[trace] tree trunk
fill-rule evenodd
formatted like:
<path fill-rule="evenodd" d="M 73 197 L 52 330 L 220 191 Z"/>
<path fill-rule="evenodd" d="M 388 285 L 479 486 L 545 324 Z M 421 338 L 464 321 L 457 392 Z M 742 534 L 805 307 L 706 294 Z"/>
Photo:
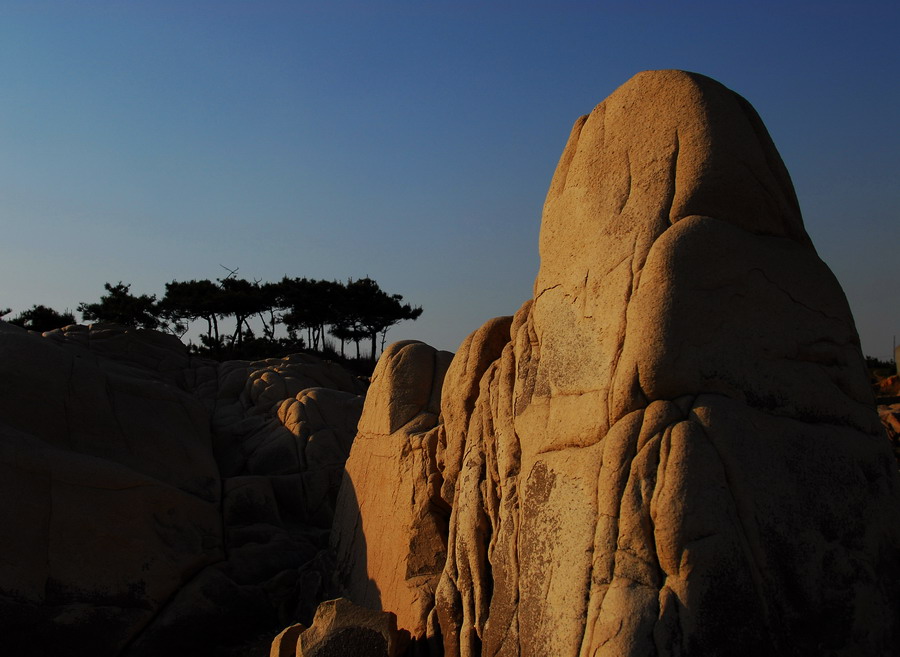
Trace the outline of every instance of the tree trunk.
<path fill-rule="evenodd" d="M 219 333 L 217 320 L 217 316 L 214 314 L 212 315 L 214 334 L 214 353 L 220 354 L 220 348 L 221 346 Z"/>
<path fill-rule="evenodd" d="M 235 316 L 236 322 L 236 327 L 234 335 L 232 337 L 231 341 L 232 351 L 236 345 L 238 349 L 241 347 L 242 341 L 242 329 L 244 320 L 242 316 L 237 315 Z"/>
<path fill-rule="evenodd" d="M 264 337 L 269 340 L 274 340 L 274 316 L 273 312 L 270 316 L 271 318 L 271 325 L 266 321 L 264 313 L 260 312 L 258 316 L 262 324 L 264 333 Z"/>

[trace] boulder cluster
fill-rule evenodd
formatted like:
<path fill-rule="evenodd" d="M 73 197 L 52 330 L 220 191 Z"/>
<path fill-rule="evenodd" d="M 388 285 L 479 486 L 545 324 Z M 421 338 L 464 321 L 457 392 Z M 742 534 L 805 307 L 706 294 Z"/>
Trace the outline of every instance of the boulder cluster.
<path fill-rule="evenodd" d="M 362 408 L 365 385 L 338 366 L 304 355 L 254 362 L 193 359 L 178 339 L 152 331 L 99 326 L 72 326 L 40 335 L 0 322 L 0 489 L 3 497 L 0 550 L 0 644 L 7 655 L 218 655 L 263 635 L 266 648 L 286 619 L 310 616 L 329 586 L 328 534 L 343 469 Z"/>
<path fill-rule="evenodd" d="M 414 655 L 483 656 L 895 655 L 900 644 L 900 475 L 875 405 L 852 316 L 842 290 L 807 236 L 788 173 L 756 112 L 743 98 L 709 78 L 679 70 L 640 73 L 575 124 L 549 189 L 540 235 L 541 264 L 532 296 L 514 316 L 493 319 L 467 337 L 455 355 L 415 341 L 395 343 L 383 353 L 367 390 L 339 367 L 307 357 L 219 364 L 190 358 L 175 341 L 150 332 L 78 327 L 37 335 L 1 324 L 0 483 L 6 495 L 0 559 L 0 629 L 11 654 L 71 654 L 74 645 L 97 655 Z"/>

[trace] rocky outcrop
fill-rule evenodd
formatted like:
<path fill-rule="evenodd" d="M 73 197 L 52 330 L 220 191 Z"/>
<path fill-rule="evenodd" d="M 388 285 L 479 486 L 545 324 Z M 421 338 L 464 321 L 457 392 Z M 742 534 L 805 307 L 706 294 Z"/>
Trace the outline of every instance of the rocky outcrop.
<path fill-rule="evenodd" d="M 296 657 L 342 657 L 352 655 L 356 657 L 397 657 L 398 637 L 396 619 L 393 613 L 378 611 L 357 605 L 344 598 L 324 601 L 318 606 L 311 626 L 300 633 L 296 642 Z"/>
<path fill-rule="evenodd" d="M 9 654 L 184 655 L 239 654 L 396 654 L 408 640 L 413 654 L 482 655 L 893 655 L 900 640 L 900 480 L 874 404 L 850 311 L 838 283 L 818 257 L 803 227 L 790 179 L 761 122 L 747 102 L 710 79 L 677 70 L 640 73 L 575 125 L 549 190 L 541 230 L 541 264 L 533 296 L 513 317 L 493 319 L 466 340 L 455 357 L 414 341 L 395 344 L 382 356 L 363 410 L 360 384 L 337 367 L 306 357 L 220 364 L 191 358 L 177 340 L 155 333 L 71 326 L 42 336 L 0 323 L 0 486 L 8 501 L 0 519 L 0 643 Z"/>
<path fill-rule="evenodd" d="M 446 438 L 466 444 L 453 505 L 448 560 L 439 589 L 437 607 L 448 653 L 592 655 L 707 654 L 889 654 L 899 642 L 900 484 L 875 413 L 853 320 L 837 281 L 816 254 L 805 232 L 788 175 L 759 118 L 746 101 L 708 78 L 671 70 L 639 74 L 576 124 L 550 186 L 541 229 L 541 264 L 533 298 L 514 319 L 510 342 L 486 374 L 466 431 Z"/>
<path fill-rule="evenodd" d="M 49 654 L 63 645 L 91 645 L 99 654 L 116 655 L 154 616 L 183 585 L 209 564 L 223 560 L 225 551 L 220 514 L 221 481 L 212 450 L 207 413 L 200 401 L 175 384 L 189 360 L 160 336 L 152 335 L 138 356 L 134 350 L 136 340 L 107 331 L 90 332 L 80 327 L 43 337 L 0 322 L 0 382 L 0 417 L 3 505 L 0 615 L 5 645 L 10 654 Z"/>
<path fill-rule="evenodd" d="M 5 652 L 17 655 L 75 654 L 88 650 L 97 655 L 211 655 L 223 646 L 239 644 L 297 617 L 309 618 L 327 592 L 331 563 L 325 551 L 339 484 L 361 410 L 363 385 L 337 366 L 303 355 L 257 362 L 214 362 L 189 357 L 179 340 L 159 333 L 100 326 L 74 326 L 40 335 L 0 322 L 0 470 L 0 485 L 6 499 L 0 524 L 0 624 Z"/>
<path fill-rule="evenodd" d="M 416 640 L 435 636 L 428 626 L 428 616 L 434 607 L 434 592 L 445 561 L 449 507 L 441 500 L 439 462 L 442 458 L 438 427 L 442 383 L 452 356 L 417 341 L 397 342 L 383 353 L 375 371 L 341 486 L 331 539 L 337 559 L 335 576 L 343 595 L 358 605 L 394 612 L 398 627 Z"/>
<path fill-rule="evenodd" d="M 435 472 L 402 490 L 440 489 L 442 502 L 451 506 L 445 564 L 435 595 L 435 612 L 447 655 L 890 655 L 900 642 L 900 481 L 876 413 L 850 311 L 836 279 L 818 257 L 806 233 L 788 174 L 759 117 L 745 100 L 708 78 L 675 70 L 640 73 L 575 124 L 548 192 L 541 230 L 541 265 L 532 297 L 511 320 L 496 320 L 471 337 L 445 374 L 440 419 Z M 434 396 L 427 377 L 399 376 L 378 397 L 384 400 Z M 417 558 L 405 535 L 393 538 L 397 570 Z M 355 499 L 366 541 L 375 535 L 366 495 Z M 392 585 L 409 586 L 402 578 L 385 578 L 379 589 L 382 608 L 391 610 Z M 397 515 L 409 517 L 416 496 L 397 495 Z M 386 458 L 401 463 L 403 439 Z M 382 503 L 371 517 L 385 517 Z"/>

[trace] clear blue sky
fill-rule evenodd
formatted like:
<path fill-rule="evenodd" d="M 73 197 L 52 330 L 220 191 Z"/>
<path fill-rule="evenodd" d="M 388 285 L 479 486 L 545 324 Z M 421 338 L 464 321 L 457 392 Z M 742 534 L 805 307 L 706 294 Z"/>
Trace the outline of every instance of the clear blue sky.
<path fill-rule="evenodd" d="M 900 334 L 900 2 L 552 2 L 178 2 L 0 1 L 0 305 L 19 311 L 38 303 L 63 309 L 100 298 L 104 281 L 133 283 L 132 292 L 161 294 L 166 280 L 221 277 L 225 264 L 247 278 L 278 280 L 282 275 L 332 278 L 372 276 L 386 289 L 426 308 L 420 320 L 395 327 L 388 339 L 418 338 L 451 351 L 488 317 L 514 312 L 529 295 L 538 266 L 537 239 L 543 198 L 572 124 L 637 71 L 676 67 L 708 74 L 748 98 L 764 119 L 794 179 L 808 231 L 849 296 L 866 353 L 888 358 L 894 333 Z"/>

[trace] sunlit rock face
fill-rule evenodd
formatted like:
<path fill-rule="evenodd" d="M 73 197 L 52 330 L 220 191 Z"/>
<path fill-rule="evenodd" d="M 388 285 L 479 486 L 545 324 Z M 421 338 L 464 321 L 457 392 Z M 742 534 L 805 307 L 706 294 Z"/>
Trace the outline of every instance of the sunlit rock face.
<path fill-rule="evenodd" d="M 428 617 L 434 606 L 434 592 L 445 562 L 449 507 L 440 500 L 439 421 L 442 382 L 453 355 L 414 340 L 392 344 L 382 355 L 375 371 L 340 489 L 331 536 L 336 555 L 336 578 L 342 594 L 360 606 L 391 611 L 396 615 L 398 628 L 416 640 L 429 636 Z"/>
<path fill-rule="evenodd" d="M 805 231 L 789 176 L 759 117 L 745 100 L 711 79 L 677 70 L 640 73 L 575 124 L 548 192 L 540 237 L 541 265 L 532 299 L 513 318 L 503 352 L 480 372 L 451 367 L 444 388 L 479 391 L 470 403 L 442 403 L 446 458 L 441 476 L 453 485 L 447 561 L 437 590 L 436 611 L 447 655 L 892 655 L 900 643 L 900 482 L 874 408 L 854 323 L 840 286 L 816 253 Z"/>
<path fill-rule="evenodd" d="M 120 656 L 216 654 L 312 614 L 328 587 L 331 563 L 326 554 L 328 532 L 343 470 L 362 407 L 363 386 L 339 366 L 304 355 L 255 362 L 235 361 L 220 363 L 190 357 L 178 339 L 160 333 L 99 326 L 72 326 L 40 335 L 0 322 L 0 490 L 4 501 L 0 508 L 0 653 L 20 657 L 58 655 Z"/>

